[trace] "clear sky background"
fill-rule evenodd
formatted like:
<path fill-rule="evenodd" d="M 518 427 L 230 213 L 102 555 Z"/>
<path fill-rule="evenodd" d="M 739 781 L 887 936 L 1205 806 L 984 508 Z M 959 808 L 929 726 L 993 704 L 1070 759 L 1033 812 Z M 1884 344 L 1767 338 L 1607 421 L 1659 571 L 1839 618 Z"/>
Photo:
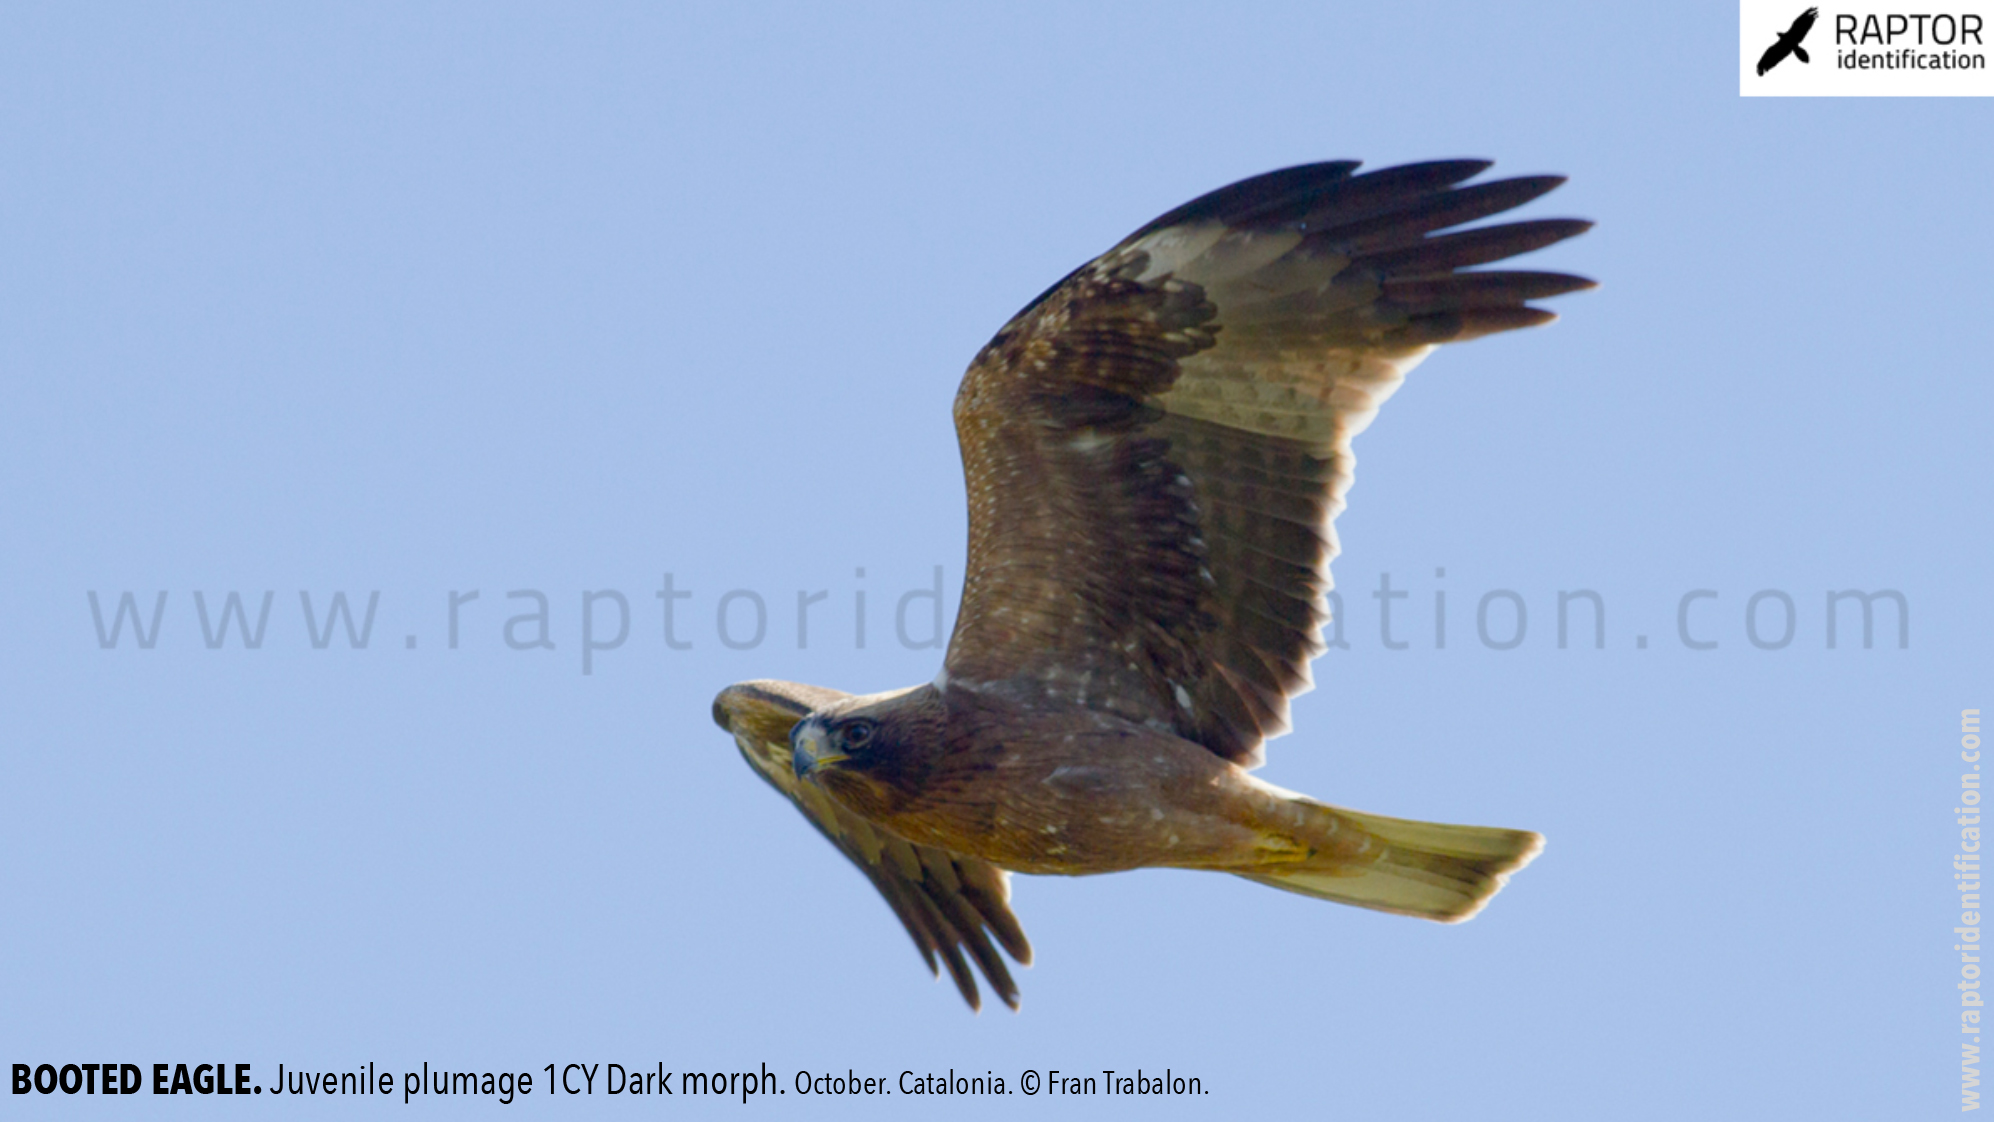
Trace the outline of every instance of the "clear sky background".
<path fill-rule="evenodd" d="M 1049 5 L 1005 11 L 634 6 L 12 6 L 0 25 L 0 1062 L 254 1062 L 256 1068 L 530 1071 L 536 1112 L 610 1116 L 664 1107 L 544 1094 L 547 1063 L 867 1073 L 1175 1070 L 1210 1090 L 1201 1100 L 966 1100 L 969 1115 L 1179 1115 L 1300 1108 L 1319 1118 L 1916 1118 L 1958 1108 L 1953 882 L 1959 710 L 1994 707 L 1990 629 L 1990 108 L 1985 101 L 1740 100 L 1733 5 L 1292 5 Z M 950 621 L 962 574 L 964 499 L 948 404 L 976 347 L 1044 286 L 1162 211 L 1240 176 L 1321 158 L 1390 163 L 1459 155 L 1572 181 L 1524 214 L 1597 219 L 1594 232 L 1529 260 L 1602 281 L 1556 303 L 1560 323 L 1435 354 L 1365 433 L 1337 571 L 1346 627 L 1260 775 L 1329 801 L 1386 814 L 1539 829 L 1549 849 L 1474 923 L 1442 928 L 1184 871 L 1015 882 L 1015 904 L 1037 949 L 1021 1012 L 966 1013 L 863 879 L 744 767 L 707 708 L 728 682 L 772 675 L 870 692 L 932 677 L 932 603 L 900 599 L 942 575 Z M 378 602 L 366 649 L 310 636 L 299 593 Z M 1898 589 L 1910 607 L 1908 648 L 1881 600 L 1872 650 L 1850 602 L 1827 649 L 1827 592 Z M 109 623 L 123 594 L 164 607 L 152 649 L 99 643 L 90 592 Z M 260 650 L 202 637 L 230 593 L 271 606 Z M 584 665 L 584 593 L 627 600 L 628 638 Z M 1522 643 L 1498 651 L 1477 634 L 1477 605 L 1506 589 L 1526 606 Z M 153 1099 L 33 1101 L 35 1109 L 121 1117 L 218 1105 Z M 1791 599 L 1792 641 L 1755 647 L 1746 606 L 1766 589 Z M 547 597 L 551 651 L 506 645 L 527 589 Z M 1557 594 L 1584 588 L 1607 606 L 1603 650 L 1581 605 L 1560 650 Z M 924 1105 L 899 1094 L 832 1109 L 877 1118 Z M 1759 597 L 1756 635 L 1780 639 L 1785 605 Z M 327 1116 L 404 1111 L 396 1102 L 317 1102 Z M 594 641 L 616 637 L 616 599 L 595 597 Z M 1487 632 L 1508 639 L 1514 599 L 1494 598 Z M 1372 593 L 1396 587 L 1391 650 Z M 792 1091 L 760 1113 L 827 1108 Z M 821 591 L 803 646 L 796 595 Z M 678 588 L 673 650 L 657 593 Z M 741 1113 L 726 1099 L 668 1109 Z"/>

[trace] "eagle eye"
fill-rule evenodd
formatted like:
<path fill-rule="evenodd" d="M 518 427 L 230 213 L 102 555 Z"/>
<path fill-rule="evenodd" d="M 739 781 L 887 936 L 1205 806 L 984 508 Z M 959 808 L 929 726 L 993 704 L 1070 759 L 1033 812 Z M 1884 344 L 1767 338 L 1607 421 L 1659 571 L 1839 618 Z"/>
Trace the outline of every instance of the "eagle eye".
<path fill-rule="evenodd" d="M 865 747 L 873 740 L 877 730 L 876 723 L 869 720 L 857 720 L 846 726 L 842 731 L 842 738 L 847 749 L 856 749 Z"/>

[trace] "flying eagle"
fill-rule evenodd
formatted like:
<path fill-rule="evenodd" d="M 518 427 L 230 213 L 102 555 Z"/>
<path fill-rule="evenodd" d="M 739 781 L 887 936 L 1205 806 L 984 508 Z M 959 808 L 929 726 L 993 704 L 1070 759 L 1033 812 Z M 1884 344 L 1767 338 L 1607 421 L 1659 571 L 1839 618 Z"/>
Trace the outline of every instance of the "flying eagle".
<path fill-rule="evenodd" d="M 1790 26 L 1762 55 L 1757 64 L 1757 75 L 1763 76 L 1791 54 L 1803 63 L 1810 63 L 1810 56 L 1800 45 L 1818 18 L 1818 8 L 1810 7 L 1798 16 Z"/>
<path fill-rule="evenodd" d="M 1323 899 L 1445 922 L 1467 920 L 1543 845 L 1537 833 L 1386 818 L 1329 806 L 1254 778 L 1265 740 L 1288 730 L 1289 699 L 1309 688 L 1337 542 L 1330 525 L 1352 480 L 1351 440 L 1433 346 L 1544 323 L 1555 316 L 1526 302 L 1593 286 L 1587 278 L 1544 272 L 1463 270 L 1548 246 L 1590 228 L 1585 220 L 1538 220 L 1435 233 L 1517 207 L 1555 188 L 1563 177 L 1539 176 L 1461 185 L 1491 165 L 1460 159 L 1355 174 L 1356 162 L 1325 162 L 1275 171 L 1215 191 L 1163 215 L 1055 285 L 1006 325 L 972 362 L 953 405 L 970 505 L 968 563 L 959 615 L 941 671 L 931 684 L 866 696 L 777 681 L 742 682 L 719 693 L 712 714 L 752 766 L 864 872 L 898 915 L 933 972 L 938 956 L 973 1009 L 981 1002 L 969 959 L 1014 1010 L 1019 992 L 997 948 L 1028 965 L 1032 951 L 1010 906 L 1007 872 L 1080 875 L 1158 866 L 1221 871 Z"/>

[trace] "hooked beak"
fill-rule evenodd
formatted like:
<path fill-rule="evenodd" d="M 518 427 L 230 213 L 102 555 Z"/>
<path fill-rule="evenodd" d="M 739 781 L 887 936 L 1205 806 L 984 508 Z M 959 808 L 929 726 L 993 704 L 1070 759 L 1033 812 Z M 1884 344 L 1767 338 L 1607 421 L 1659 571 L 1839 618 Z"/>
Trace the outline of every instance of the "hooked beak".
<path fill-rule="evenodd" d="M 791 732 L 792 761 L 795 776 L 800 780 L 807 778 L 818 769 L 835 764 L 848 758 L 831 747 L 825 728 L 821 721 L 811 718 L 798 723 Z"/>

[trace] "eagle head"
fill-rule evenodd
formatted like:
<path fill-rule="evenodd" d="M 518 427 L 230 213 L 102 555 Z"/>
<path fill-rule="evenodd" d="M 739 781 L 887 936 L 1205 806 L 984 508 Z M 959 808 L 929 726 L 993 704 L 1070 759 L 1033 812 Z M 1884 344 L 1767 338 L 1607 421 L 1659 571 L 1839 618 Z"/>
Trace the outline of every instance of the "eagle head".
<path fill-rule="evenodd" d="M 817 782 L 842 803 L 876 812 L 897 803 L 896 791 L 916 789 L 941 738 L 933 735 L 929 724 L 940 719 L 941 700 L 932 685 L 886 694 L 847 698 L 814 712 L 795 724 L 790 733 L 792 766 L 797 779 Z"/>
<path fill-rule="evenodd" d="M 814 714 L 795 724 L 790 735 L 794 771 L 797 779 L 807 779 L 820 770 L 853 762 L 854 756 L 869 756 L 878 734 L 878 721 L 864 718 L 836 720 L 821 714 Z"/>

